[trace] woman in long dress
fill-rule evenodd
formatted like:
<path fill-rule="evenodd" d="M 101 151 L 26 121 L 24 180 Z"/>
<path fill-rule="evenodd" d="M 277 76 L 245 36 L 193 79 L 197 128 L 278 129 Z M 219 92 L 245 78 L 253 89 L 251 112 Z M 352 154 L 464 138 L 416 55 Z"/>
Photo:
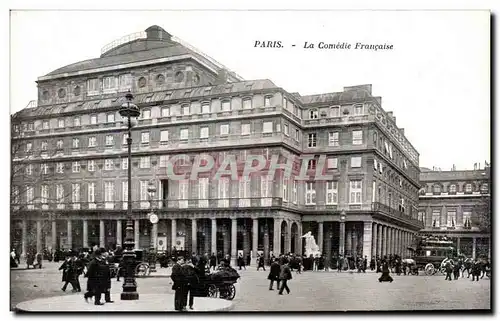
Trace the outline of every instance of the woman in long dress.
<path fill-rule="evenodd" d="M 393 280 L 393 279 L 390 275 L 390 271 L 388 262 L 386 261 L 384 261 L 382 267 L 382 274 L 380 278 L 379 277 L 379 282 L 392 282 Z"/>

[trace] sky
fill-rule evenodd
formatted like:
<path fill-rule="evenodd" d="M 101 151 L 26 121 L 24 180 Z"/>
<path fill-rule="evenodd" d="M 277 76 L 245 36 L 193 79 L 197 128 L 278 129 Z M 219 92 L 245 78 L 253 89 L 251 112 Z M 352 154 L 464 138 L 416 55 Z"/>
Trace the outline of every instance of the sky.
<path fill-rule="evenodd" d="M 36 79 L 62 66 L 80 61 L 98 57 L 106 44 L 132 33 L 143 31 L 152 25 L 158 25 L 171 34 L 191 44 L 246 79 L 269 79 L 287 91 L 306 95 L 342 91 L 345 86 L 372 84 L 372 95 L 382 97 L 382 109 L 394 112 L 398 127 L 405 129 L 405 135 L 420 155 L 420 166 L 448 170 L 454 165 L 459 169 L 473 169 L 474 163 L 490 161 L 490 12 L 484 11 L 185 11 L 11 11 L 10 23 L 10 113 L 18 111 L 37 98 Z M 312 43 L 340 43 L 392 44 L 395 49 L 388 51 L 303 49 L 305 41 Z M 284 48 L 254 48 L 255 41 L 281 41 Z"/>

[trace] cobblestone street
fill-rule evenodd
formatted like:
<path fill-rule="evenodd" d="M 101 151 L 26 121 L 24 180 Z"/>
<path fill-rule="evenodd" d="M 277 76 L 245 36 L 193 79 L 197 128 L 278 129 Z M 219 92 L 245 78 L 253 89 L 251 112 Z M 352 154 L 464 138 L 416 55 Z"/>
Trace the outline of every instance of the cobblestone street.
<path fill-rule="evenodd" d="M 443 275 L 429 276 L 393 276 L 394 283 L 378 283 L 378 274 L 372 273 L 360 274 L 356 273 L 318 272 L 307 272 L 299 275 L 294 273 L 293 278 L 289 283 L 291 294 L 279 296 L 276 290 L 268 291 L 267 271 L 256 272 L 254 267 L 240 273 L 242 277 L 236 285 L 237 291 L 232 311 L 347 311 L 357 310 L 429 310 L 452 309 L 490 309 L 490 280 L 485 278 L 476 283 L 464 277 L 456 281 L 445 281 Z M 81 295 L 61 291 L 61 273 L 57 269 L 59 264 L 47 263 L 42 270 L 11 270 L 11 309 L 20 302 L 39 298 L 62 295 Z M 138 278 L 139 293 L 145 294 L 172 293 L 170 277 Z M 113 292 L 119 293 L 121 289 L 121 282 L 113 281 Z M 86 279 L 80 278 L 83 290 L 86 286 Z M 162 268 L 157 274 L 167 274 Z M 114 300 L 119 300 L 116 293 Z M 85 304 L 82 297 L 82 305 Z"/>

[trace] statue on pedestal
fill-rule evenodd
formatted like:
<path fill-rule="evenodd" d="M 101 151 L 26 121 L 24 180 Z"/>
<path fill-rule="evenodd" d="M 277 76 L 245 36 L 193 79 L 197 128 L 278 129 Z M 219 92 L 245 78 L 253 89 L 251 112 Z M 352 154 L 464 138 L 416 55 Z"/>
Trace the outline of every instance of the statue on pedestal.
<path fill-rule="evenodd" d="M 304 237 L 306 241 L 305 248 L 305 254 L 308 258 L 312 253 L 313 257 L 320 256 L 321 254 L 319 247 L 316 243 L 314 237 L 311 232 L 310 230 L 309 232 L 302 236 L 303 239 Z"/>

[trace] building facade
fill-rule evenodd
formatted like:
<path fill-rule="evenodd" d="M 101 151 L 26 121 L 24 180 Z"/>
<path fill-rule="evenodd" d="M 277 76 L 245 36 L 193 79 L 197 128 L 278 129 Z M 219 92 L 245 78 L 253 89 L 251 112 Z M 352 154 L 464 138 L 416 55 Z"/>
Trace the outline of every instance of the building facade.
<path fill-rule="evenodd" d="M 491 257 L 491 203 L 490 186 L 491 179 L 489 166 L 483 169 L 453 171 L 436 171 L 423 168 L 420 177 L 422 188 L 420 192 L 419 219 L 425 222 L 425 228 L 421 230 L 422 234 L 438 236 L 445 236 L 452 239 L 457 250 L 469 257 L 475 258 L 479 256 Z"/>
<path fill-rule="evenodd" d="M 397 126 L 394 115 L 381 109 L 381 98 L 372 96 L 371 85 L 345 87 L 343 92 L 306 96 L 288 92 L 268 80 L 246 80 L 155 25 L 133 38 L 117 41 L 104 48 L 100 57 L 60 68 L 38 79 L 38 101 L 12 116 L 12 245 L 24 254 L 30 247 L 38 251 L 44 248 L 114 247 L 124 242 L 127 201 L 127 167 L 132 166 L 132 195 L 136 246 L 142 248 L 155 247 L 159 250 L 184 249 L 200 253 L 222 252 L 235 258 L 239 251 L 256 256 L 258 251 L 269 253 L 302 252 L 302 235 L 311 231 L 323 252 L 329 257 L 339 253 L 368 256 L 405 253 L 423 222 L 418 220 L 419 155 Z M 258 154 L 268 161 L 259 174 L 247 179 L 214 178 L 214 169 L 195 180 L 172 180 L 167 170 L 169 161 L 181 154 L 187 156 L 175 162 L 175 173 L 189 173 L 194 157 L 208 153 L 219 166 L 230 156 L 237 160 L 240 175 L 247 159 Z M 117 113 L 130 89 L 141 112 L 132 130 L 132 163 L 127 162 L 126 135 L 127 125 Z M 281 170 L 270 180 L 266 175 L 273 154 L 279 158 L 306 157 L 309 180 L 297 180 L 301 167 L 300 161 L 294 162 L 291 176 L 286 180 Z M 316 170 L 321 164 L 320 156 L 327 157 L 324 172 L 332 177 L 325 181 L 314 179 Z M 148 214 L 155 210 L 161 220 L 156 224 L 150 224 Z M 156 185 L 156 195 L 148 195 L 148 184 Z"/>

